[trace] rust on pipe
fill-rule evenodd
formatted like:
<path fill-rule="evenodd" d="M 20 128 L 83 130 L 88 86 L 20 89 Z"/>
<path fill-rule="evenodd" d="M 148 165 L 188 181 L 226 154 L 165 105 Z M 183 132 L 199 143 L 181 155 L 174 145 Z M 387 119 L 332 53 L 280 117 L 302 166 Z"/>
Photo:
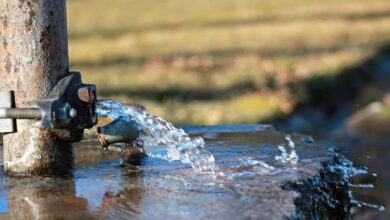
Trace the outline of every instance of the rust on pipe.
<path fill-rule="evenodd" d="M 0 0 L 0 7 L 0 90 L 15 90 L 15 108 L 32 108 L 32 101 L 41 99 L 46 96 L 60 79 L 69 73 L 68 54 L 65 0 Z M 7 173 L 13 175 L 40 175 L 68 173 L 72 167 L 72 152 L 71 143 L 58 138 L 51 130 L 32 127 L 33 120 L 17 120 L 17 133 L 8 134 L 4 135 L 4 168 Z"/>

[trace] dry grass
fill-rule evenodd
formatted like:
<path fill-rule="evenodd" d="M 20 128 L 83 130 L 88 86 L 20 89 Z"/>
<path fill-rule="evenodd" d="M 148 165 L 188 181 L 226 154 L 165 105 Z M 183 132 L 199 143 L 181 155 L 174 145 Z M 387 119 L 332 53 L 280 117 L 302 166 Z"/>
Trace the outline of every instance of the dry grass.
<path fill-rule="evenodd" d="M 142 103 L 151 111 L 177 123 L 191 123 L 202 124 L 256 122 L 266 119 L 276 114 L 289 113 L 297 101 L 290 93 L 288 85 L 317 75 L 337 73 L 346 66 L 355 65 L 371 54 L 374 50 L 390 40 L 390 0 L 331 0 L 327 1 L 301 0 L 294 1 L 288 0 L 200 0 L 196 1 L 180 0 L 110 0 L 67 0 L 68 8 L 70 51 L 72 69 L 82 70 L 85 81 L 96 83 L 101 97 L 119 99 L 125 101 Z"/>

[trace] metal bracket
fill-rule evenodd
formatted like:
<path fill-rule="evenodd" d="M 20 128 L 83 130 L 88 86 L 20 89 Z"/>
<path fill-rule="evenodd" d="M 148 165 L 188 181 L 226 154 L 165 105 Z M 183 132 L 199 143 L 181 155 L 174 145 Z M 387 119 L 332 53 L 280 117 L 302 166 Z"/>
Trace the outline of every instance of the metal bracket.
<path fill-rule="evenodd" d="M 0 108 L 13 108 L 14 106 L 14 95 L 13 91 L 0 91 Z M 11 133 L 16 132 L 16 125 L 15 120 L 6 118 L 4 119 L 0 119 L 0 133 Z"/>

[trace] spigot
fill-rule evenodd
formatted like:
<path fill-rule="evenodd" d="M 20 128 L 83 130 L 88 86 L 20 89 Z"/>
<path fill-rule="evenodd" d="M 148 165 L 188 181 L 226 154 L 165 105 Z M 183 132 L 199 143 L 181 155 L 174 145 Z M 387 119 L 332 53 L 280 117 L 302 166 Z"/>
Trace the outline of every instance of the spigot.
<path fill-rule="evenodd" d="M 134 142 L 140 134 L 140 130 L 135 122 L 126 120 L 120 117 L 112 121 L 105 125 L 101 126 L 97 128 L 98 135 L 98 139 L 102 147 L 106 147 L 111 144 L 118 143 L 126 143 L 126 144 Z"/>

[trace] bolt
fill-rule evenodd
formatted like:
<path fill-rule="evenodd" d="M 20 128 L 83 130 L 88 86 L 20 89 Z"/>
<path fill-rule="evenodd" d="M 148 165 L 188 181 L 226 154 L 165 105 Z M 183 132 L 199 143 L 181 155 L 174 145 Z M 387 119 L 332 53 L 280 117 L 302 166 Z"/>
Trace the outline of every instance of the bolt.
<path fill-rule="evenodd" d="M 40 119 L 42 118 L 42 114 L 40 110 L 36 108 L 0 108 L 0 118 L 5 118 L 24 119 Z"/>

